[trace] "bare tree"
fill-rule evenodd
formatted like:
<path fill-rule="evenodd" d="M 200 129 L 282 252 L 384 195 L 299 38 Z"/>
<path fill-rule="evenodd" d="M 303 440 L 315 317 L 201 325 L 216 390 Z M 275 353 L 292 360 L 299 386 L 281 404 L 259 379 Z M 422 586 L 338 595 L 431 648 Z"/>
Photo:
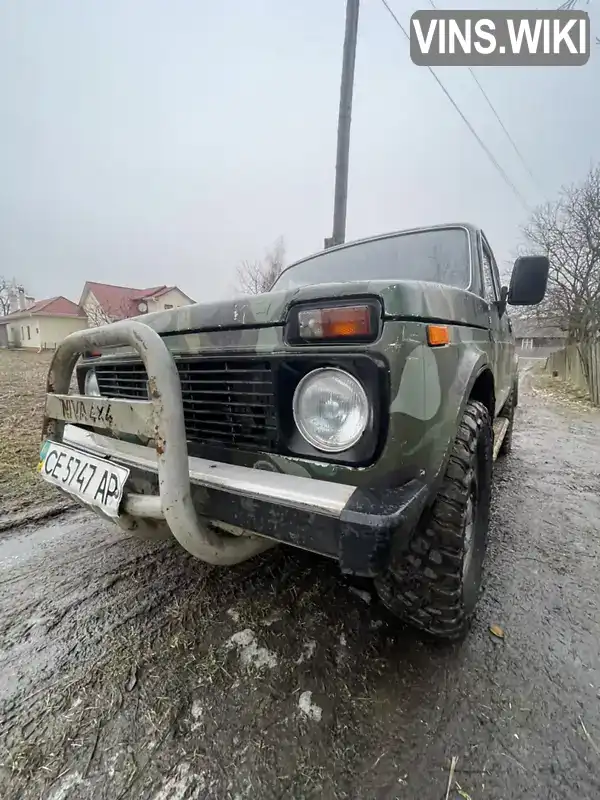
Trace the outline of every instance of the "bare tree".
<path fill-rule="evenodd" d="M 545 299 L 530 316 L 543 325 L 552 326 L 566 332 L 569 342 L 577 344 L 585 374 L 589 374 L 590 345 L 597 343 L 600 338 L 600 166 L 592 167 L 582 184 L 563 187 L 557 200 L 535 210 L 529 223 L 523 230 L 527 250 L 547 253 L 550 263 L 548 287 Z"/>
<path fill-rule="evenodd" d="M 284 268 L 285 256 L 285 246 L 283 238 L 279 237 L 262 261 L 257 260 L 253 262 L 245 261 L 238 267 L 238 288 L 245 294 L 260 294 L 270 290 Z"/>
<path fill-rule="evenodd" d="M 11 296 L 11 291 L 12 283 L 0 276 L 0 316 L 6 316 L 10 312 Z"/>
<path fill-rule="evenodd" d="M 94 298 L 91 302 L 89 301 L 85 304 L 84 309 L 88 322 L 88 327 L 97 327 L 140 314 L 139 310 L 134 310 L 136 304 L 128 298 L 125 298 L 116 303 L 109 304 L 105 303 L 102 305 Z"/>
<path fill-rule="evenodd" d="M 557 201 L 537 208 L 524 230 L 525 240 L 529 248 L 546 253 L 550 261 L 550 273 L 545 301 L 538 307 L 537 318 L 547 324 L 556 326 L 566 332 L 572 341 L 582 342 L 596 339 L 600 330 L 600 166 L 592 168 L 582 184 L 563 188 Z"/>
<path fill-rule="evenodd" d="M 17 282 L 15 278 L 10 279 L 0 276 L 0 316 L 6 316 L 12 311 L 18 310 L 11 305 L 18 300 L 20 294 L 26 301 L 32 299 L 25 295 L 24 288 Z"/>
<path fill-rule="evenodd" d="M 113 321 L 110 317 L 99 304 L 90 303 L 83 307 L 87 318 L 89 327 L 98 327 L 109 323 Z"/>
<path fill-rule="evenodd" d="M 567 11 L 576 10 L 580 0 L 567 0 L 559 6 L 557 10 L 562 11 Z M 596 44 L 600 44 L 600 38 L 595 37 Z M 585 4 L 588 5 L 591 0 L 585 0 Z"/>

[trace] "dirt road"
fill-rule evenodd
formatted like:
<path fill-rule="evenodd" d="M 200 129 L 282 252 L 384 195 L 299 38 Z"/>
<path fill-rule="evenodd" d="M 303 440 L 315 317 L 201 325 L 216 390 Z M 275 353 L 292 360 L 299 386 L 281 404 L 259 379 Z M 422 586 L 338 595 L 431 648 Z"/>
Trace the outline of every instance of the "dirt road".
<path fill-rule="evenodd" d="M 422 644 L 412 633 L 390 627 L 373 600 L 352 591 L 330 563 L 290 551 L 272 552 L 232 571 L 206 567 L 170 544 L 146 544 L 130 540 L 80 510 L 43 527 L 7 531 L 0 535 L 0 796 L 22 800 L 88 798 L 175 800 L 194 798 L 406 798 L 444 800 L 451 757 L 458 757 L 450 798 L 587 799 L 600 797 L 600 415 L 552 402 L 523 388 L 512 456 L 496 466 L 496 487 L 485 591 L 471 635 L 461 646 L 443 647 Z M 491 623 L 504 627 L 505 640 L 495 640 L 489 633 Z"/>

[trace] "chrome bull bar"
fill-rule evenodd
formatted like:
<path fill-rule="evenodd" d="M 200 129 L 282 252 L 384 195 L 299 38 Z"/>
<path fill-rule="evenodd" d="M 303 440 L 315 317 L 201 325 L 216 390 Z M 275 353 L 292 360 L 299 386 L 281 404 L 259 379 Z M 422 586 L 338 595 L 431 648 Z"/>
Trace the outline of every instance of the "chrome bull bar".
<path fill-rule="evenodd" d="M 214 565 L 231 565 L 241 562 L 274 545 L 271 540 L 256 535 L 230 536 L 216 532 L 197 514 L 192 501 L 187 444 L 180 380 L 175 362 L 159 334 L 138 320 L 124 320 L 101 327 L 81 330 L 69 335 L 57 348 L 48 373 L 43 436 L 59 443 L 63 441 L 65 424 L 71 423 L 100 427 L 116 433 L 136 434 L 154 440 L 157 460 L 159 495 L 125 494 L 124 501 L 125 514 L 131 517 L 164 519 L 174 536 L 185 549 L 197 558 Z M 127 345 L 133 347 L 143 362 L 148 376 L 149 400 L 130 400 L 70 395 L 69 389 L 77 360 L 85 352 L 95 348 Z"/>

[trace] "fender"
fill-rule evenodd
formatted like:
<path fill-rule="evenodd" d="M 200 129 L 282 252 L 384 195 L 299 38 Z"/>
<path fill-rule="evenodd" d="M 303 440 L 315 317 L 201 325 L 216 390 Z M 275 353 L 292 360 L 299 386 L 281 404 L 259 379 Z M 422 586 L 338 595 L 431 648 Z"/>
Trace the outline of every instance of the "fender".
<path fill-rule="evenodd" d="M 445 401 L 446 414 L 452 417 L 448 429 L 449 435 L 445 437 L 442 452 L 439 457 L 436 464 L 432 465 L 434 469 L 428 481 L 431 487 L 430 504 L 434 501 L 444 477 L 459 426 L 467 405 L 477 381 L 482 374 L 487 371 L 491 372 L 491 368 L 486 354 L 480 350 L 465 349 L 459 363 L 457 371 Z"/>

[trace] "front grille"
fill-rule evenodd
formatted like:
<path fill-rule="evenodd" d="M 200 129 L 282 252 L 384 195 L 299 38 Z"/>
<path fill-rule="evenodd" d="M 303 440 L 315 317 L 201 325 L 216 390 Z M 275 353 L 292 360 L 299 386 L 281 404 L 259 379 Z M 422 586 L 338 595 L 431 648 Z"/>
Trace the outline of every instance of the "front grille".
<path fill-rule="evenodd" d="M 187 441 L 255 451 L 277 451 L 278 428 L 275 407 L 273 370 L 270 361 L 253 359 L 176 359 L 182 390 Z M 142 361 L 97 365 L 95 369 L 101 394 L 115 398 L 148 399 L 147 375 Z"/>

